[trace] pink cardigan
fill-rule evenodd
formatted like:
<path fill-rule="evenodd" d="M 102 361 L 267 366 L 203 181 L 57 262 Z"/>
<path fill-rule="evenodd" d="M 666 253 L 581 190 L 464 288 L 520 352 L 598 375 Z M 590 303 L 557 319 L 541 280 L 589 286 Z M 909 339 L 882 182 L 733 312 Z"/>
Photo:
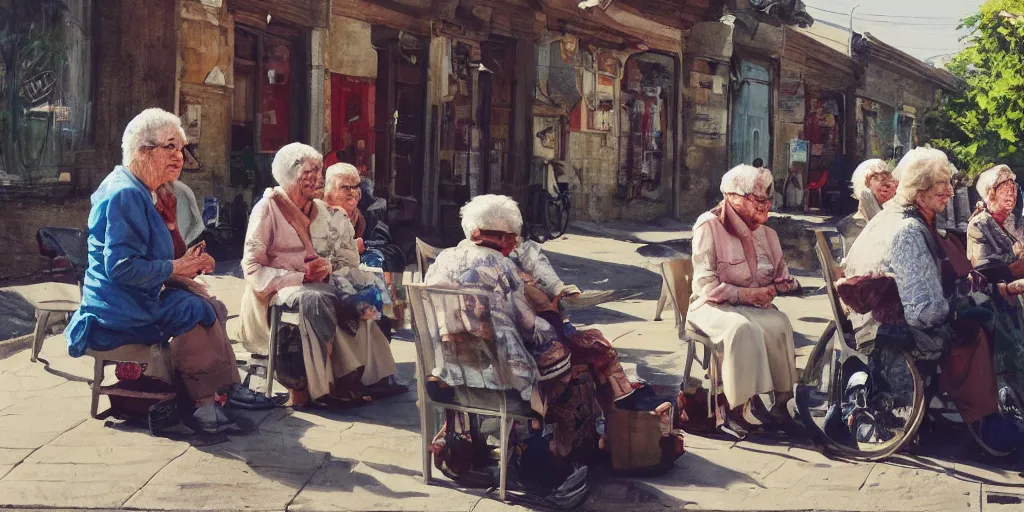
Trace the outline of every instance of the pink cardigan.
<path fill-rule="evenodd" d="M 692 243 L 692 261 L 694 266 L 693 293 L 689 310 L 694 311 L 706 303 L 719 304 L 737 304 L 740 288 L 763 287 L 777 281 L 791 279 L 790 274 L 784 260 L 778 236 L 772 228 L 761 226 L 751 232 L 730 209 L 724 215 L 720 207 L 699 217 L 695 225 Z"/>

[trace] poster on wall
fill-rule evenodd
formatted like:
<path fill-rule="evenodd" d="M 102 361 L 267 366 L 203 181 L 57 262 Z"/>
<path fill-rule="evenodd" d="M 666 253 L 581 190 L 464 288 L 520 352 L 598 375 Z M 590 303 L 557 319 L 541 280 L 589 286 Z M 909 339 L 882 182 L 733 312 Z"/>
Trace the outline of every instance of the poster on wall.
<path fill-rule="evenodd" d="M 182 117 L 186 139 L 191 142 L 198 143 L 201 137 L 201 121 L 202 105 L 190 104 L 186 106 L 183 118 Z"/>
<path fill-rule="evenodd" d="M 779 112 L 780 120 L 787 122 L 799 122 L 803 121 L 806 107 L 805 92 L 804 85 L 800 77 L 785 77 L 780 81 L 779 100 Z"/>
<path fill-rule="evenodd" d="M 790 141 L 790 164 L 799 162 L 800 163 L 804 163 L 808 161 L 808 141 L 804 140 L 795 139 Z"/>

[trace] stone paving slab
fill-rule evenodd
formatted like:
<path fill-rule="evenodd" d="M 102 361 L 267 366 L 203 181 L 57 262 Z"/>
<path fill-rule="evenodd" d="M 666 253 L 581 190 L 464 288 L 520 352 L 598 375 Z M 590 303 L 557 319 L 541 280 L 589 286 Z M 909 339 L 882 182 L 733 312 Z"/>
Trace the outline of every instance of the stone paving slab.
<path fill-rule="evenodd" d="M 141 488 L 156 473 L 164 466 L 165 460 L 150 463 L 127 465 L 117 463 L 100 465 L 92 464 L 21 464 L 16 467 L 0 481 L 0 494 L 6 506 L 36 506 L 90 508 L 119 507 Z"/>
<path fill-rule="evenodd" d="M 124 505 L 130 508 L 159 510 L 283 510 L 324 461 L 324 454 L 319 458 L 279 453 L 282 457 L 300 462 L 260 465 L 255 466 L 248 464 L 244 458 L 232 456 L 231 451 L 226 449 L 211 454 L 191 447 L 184 454 L 165 466 Z"/>
<path fill-rule="evenodd" d="M 342 510 L 459 510 L 482 512 L 535 509 L 529 502 L 499 503 L 492 494 L 457 488 L 435 470 L 433 486 L 422 485 L 419 426 L 414 392 L 354 410 L 335 412 L 285 410 L 230 412 L 252 429 L 250 434 L 229 437 L 225 443 L 204 446 L 194 438 L 179 440 L 154 437 L 144 430 L 115 421 L 97 421 L 88 417 L 92 359 L 68 357 L 62 335 L 48 338 L 41 354 L 50 367 L 29 363 L 27 351 L 0 361 L 0 508 L 80 509 L 337 511 Z M 652 478 L 610 478 L 594 482 L 582 510 L 739 510 L 934 511 L 1024 510 L 1024 481 L 1018 475 L 974 464 L 920 457 L 896 456 L 884 465 L 831 460 L 803 442 L 764 435 L 737 443 L 688 435 L 687 451 L 670 474 Z M 618 347 L 626 373 L 660 386 L 676 387 L 686 360 L 686 346 L 678 340 L 673 321 L 651 322 L 660 280 L 633 251 L 638 245 L 574 235 L 544 245 L 560 274 L 587 289 L 639 288 L 642 297 L 572 314 L 575 325 L 598 327 Z M 798 366 L 824 328 L 829 314 L 823 295 L 779 299 L 779 307 L 790 316 L 797 335 Z M 415 349 L 404 332 L 391 345 L 399 370 L 399 381 L 413 386 Z M 242 281 L 228 277 L 215 280 L 216 293 L 226 299 Z M 601 249 L 584 257 L 572 254 L 582 243 Z M 806 288 L 817 288 L 821 279 L 800 277 Z M 237 345 L 239 357 L 249 356 Z"/>
<path fill-rule="evenodd" d="M 441 485 L 424 486 L 418 466 L 415 470 L 393 464 L 332 457 L 313 477 L 307 486 L 298 495 L 288 510 L 313 511 L 348 511 L 371 510 L 416 511 L 471 511 L 482 496 Z M 386 455 L 387 450 L 372 447 L 378 460 L 398 460 L 407 455 L 400 450 Z"/>

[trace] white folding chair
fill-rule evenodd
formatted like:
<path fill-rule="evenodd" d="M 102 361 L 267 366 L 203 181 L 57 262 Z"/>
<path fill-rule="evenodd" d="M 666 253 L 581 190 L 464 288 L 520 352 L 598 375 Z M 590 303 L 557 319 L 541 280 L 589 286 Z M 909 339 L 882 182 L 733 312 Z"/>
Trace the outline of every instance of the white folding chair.
<path fill-rule="evenodd" d="M 417 283 L 405 284 L 413 315 L 413 320 L 416 336 L 416 353 L 417 391 L 420 414 L 422 449 L 422 467 L 424 483 L 429 485 L 431 481 L 431 455 L 430 446 L 434 436 L 434 414 L 436 409 L 448 410 L 498 418 L 500 423 L 500 444 L 499 498 L 505 501 L 506 492 L 509 440 L 513 420 L 527 421 L 541 419 L 530 409 L 530 404 L 517 396 L 513 397 L 516 392 L 474 388 L 464 385 L 454 387 L 455 400 L 451 402 L 434 401 L 427 391 L 426 380 L 443 361 L 441 325 L 450 325 L 455 313 L 465 311 L 467 304 L 474 304 L 476 311 L 485 311 L 479 316 L 480 322 L 490 322 L 490 308 L 489 297 L 485 292 L 430 287 Z M 477 338 L 486 349 L 492 365 L 504 365 L 508 363 L 496 358 L 493 342 Z M 460 364 L 457 360 L 448 364 Z"/>
<path fill-rule="evenodd" d="M 686 315 L 692 291 L 692 284 L 693 268 L 692 261 L 688 258 L 678 258 L 664 262 L 660 266 L 660 273 L 663 279 L 661 295 L 658 301 L 654 320 L 659 322 L 666 303 L 671 303 L 675 314 L 675 324 L 678 329 L 685 324 Z"/>

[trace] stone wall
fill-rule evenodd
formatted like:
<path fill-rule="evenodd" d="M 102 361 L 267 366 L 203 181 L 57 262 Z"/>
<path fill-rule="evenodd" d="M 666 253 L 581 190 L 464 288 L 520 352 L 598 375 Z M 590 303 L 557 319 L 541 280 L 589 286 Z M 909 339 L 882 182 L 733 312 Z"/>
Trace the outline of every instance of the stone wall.
<path fill-rule="evenodd" d="M 39 256 L 35 236 L 39 227 L 50 226 L 85 228 L 88 219 L 90 195 L 121 159 L 120 142 L 125 127 L 129 121 L 145 108 L 158 107 L 173 111 L 175 104 L 175 74 L 178 53 L 167 49 L 177 47 L 178 28 L 175 2 L 154 2 L 150 0 L 105 0 L 96 3 L 94 17 L 95 64 L 92 78 L 97 81 L 94 95 L 93 140 L 76 155 L 71 187 L 54 187 L 52 191 L 33 190 L 30 197 L 9 196 L 0 201 L 0 245 L 4 253 L 0 261 L 0 279 L 37 272 L 49 262 Z"/>
<path fill-rule="evenodd" d="M 896 107 L 904 105 L 909 105 L 920 110 L 930 108 L 935 104 L 937 88 L 922 79 L 907 77 L 883 62 L 873 61 L 868 65 L 862 84 L 857 90 L 858 96 Z"/>
<path fill-rule="evenodd" d="M 610 134 L 590 132 L 569 132 L 569 163 L 579 170 L 579 183 L 569 184 L 572 203 L 572 219 L 607 220 L 619 218 L 621 213 L 615 199 L 618 187 L 617 179 L 618 163 L 618 138 Z"/>
<path fill-rule="evenodd" d="M 196 145 L 194 153 L 199 168 L 185 168 L 180 180 L 190 186 L 198 197 L 215 196 L 230 200 L 233 195 L 227 189 L 230 184 L 229 146 L 231 139 L 231 114 L 233 95 L 233 82 L 234 23 L 224 4 L 219 7 L 211 6 L 198 0 L 181 0 L 181 24 L 179 80 L 178 114 L 187 122 L 197 113 L 199 118 L 198 139 L 188 140 Z"/>
<path fill-rule="evenodd" d="M 728 169 L 728 142 L 727 134 L 729 110 L 729 66 L 723 62 L 706 58 L 690 58 L 687 63 L 684 74 L 684 127 L 683 136 L 685 155 L 678 200 L 680 215 L 683 219 L 693 220 L 705 211 L 718 194 L 718 188 L 721 178 Z M 720 93 L 715 90 L 715 81 L 720 83 Z"/>
<path fill-rule="evenodd" d="M 82 228 L 86 228 L 90 206 L 89 198 L 60 200 L 47 198 L 9 201 L 0 201 L 0 247 L 3 247 L 3 256 L 0 260 L 0 280 L 36 272 L 45 268 L 50 260 L 40 256 L 35 236 L 39 228 L 48 226 Z"/>

